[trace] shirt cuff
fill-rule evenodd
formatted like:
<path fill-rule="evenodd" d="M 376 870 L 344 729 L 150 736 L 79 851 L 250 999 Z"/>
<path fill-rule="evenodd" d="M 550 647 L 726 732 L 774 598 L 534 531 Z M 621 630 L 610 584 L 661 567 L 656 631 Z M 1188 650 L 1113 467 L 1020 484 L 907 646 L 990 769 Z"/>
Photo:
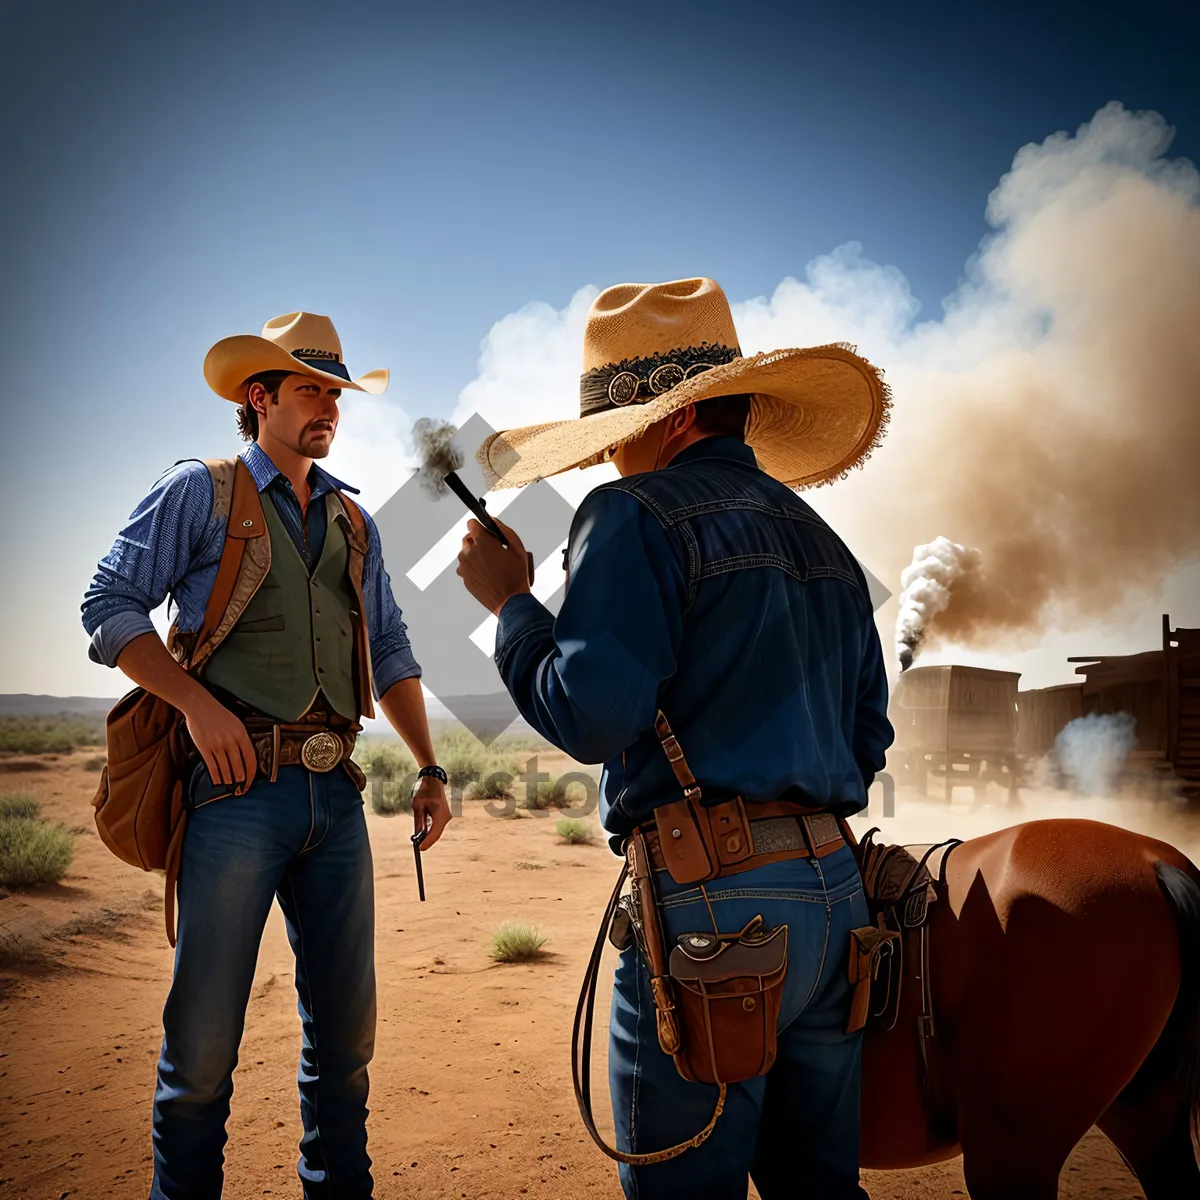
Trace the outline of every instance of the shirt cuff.
<path fill-rule="evenodd" d="M 135 610 L 125 610 L 116 613 L 102 622 L 93 633 L 88 653 L 91 661 L 111 667 L 117 666 L 117 658 L 128 643 L 143 634 L 156 631 L 153 622 L 146 613 Z"/>
<path fill-rule="evenodd" d="M 514 646 L 523 638 L 531 633 L 552 629 L 556 617 L 530 592 L 520 592 L 508 597 L 499 611 L 494 653 L 494 660 L 498 668 L 503 672 L 504 661 L 511 653 Z"/>
<path fill-rule="evenodd" d="M 381 698 L 394 684 L 410 677 L 421 678 L 422 671 L 409 649 L 401 648 L 388 653 L 372 665 L 377 700 Z"/>

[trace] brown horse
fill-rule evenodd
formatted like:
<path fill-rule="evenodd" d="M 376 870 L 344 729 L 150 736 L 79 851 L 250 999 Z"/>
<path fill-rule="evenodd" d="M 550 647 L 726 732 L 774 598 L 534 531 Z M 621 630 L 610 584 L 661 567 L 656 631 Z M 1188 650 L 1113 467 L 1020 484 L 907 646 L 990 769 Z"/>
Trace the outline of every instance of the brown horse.
<path fill-rule="evenodd" d="M 862 1163 L 871 1168 L 913 1167 L 961 1155 L 972 1200 L 1050 1200 L 1057 1196 L 1059 1173 L 1076 1142 L 1095 1124 L 1109 1136 L 1151 1200 L 1200 1198 L 1196 1142 L 1200 1093 L 1200 871 L 1168 844 L 1110 825 L 1084 820 L 1047 820 L 1022 824 L 960 844 L 945 861 L 945 887 L 929 912 L 930 973 L 936 1034 L 931 1045 L 932 1114 L 921 1066 L 921 990 L 907 972 L 899 1019 L 891 1031 L 869 1030 L 864 1041 Z"/>

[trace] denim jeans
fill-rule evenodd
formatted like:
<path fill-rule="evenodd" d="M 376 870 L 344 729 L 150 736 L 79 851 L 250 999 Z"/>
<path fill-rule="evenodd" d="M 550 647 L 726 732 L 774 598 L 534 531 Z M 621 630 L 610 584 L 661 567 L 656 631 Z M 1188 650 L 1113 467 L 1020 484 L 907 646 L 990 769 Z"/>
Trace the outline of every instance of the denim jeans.
<path fill-rule="evenodd" d="M 746 1200 L 749 1176 L 764 1199 L 851 1200 L 867 1197 L 858 1182 L 861 1034 L 845 1034 L 850 998 L 848 975 L 849 931 L 869 921 L 853 851 L 844 847 L 821 859 L 799 858 L 721 878 L 705 886 L 720 933 L 737 931 L 760 913 L 766 926 L 788 925 L 788 964 L 780 1015 L 777 1059 L 768 1074 L 729 1086 L 725 1110 L 707 1141 L 672 1160 L 644 1167 L 620 1166 L 621 1182 L 627 1199 Z M 708 1123 L 718 1097 L 718 1087 L 685 1081 L 658 1043 L 648 975 L 636 947 L 623 952 L 616 975 L 610 1026 L 610 1083 L 618 1148 L 628 1152 L 651 1152 L 689 1139 Z M 699 887 L 676 885 L 665 871 L 658 873 L 669 946 L 686 931 L 712 931 L 713 923 Z"/>
<path fill-rule="evenodd" d="M 154 1176 L 150 1200 L 214 1200 L 222 1194 L 224 1148 L 235 1066 L 261 938 L 273 898 L 278 898 L 296 960 L 295 978 L 303 1033 L 298 1078 L 303 1132 L 298 1170 L 306 1200 L 348 1200 L 371 1196 L 373 1186 L 366 1146 L 367 1065 L 372 1057 L 376 1019 L 372 861 L 360 793 L 342 768 L 318 775 L 299 765 L 282 767 L 274 784 L 258 778 L 244 797 L 227 796 L 228 788 L 214 789 L 202 763 L 192 775 L 189 794 L 194 807 L 185 833 L 178 896 L 178 932 L 173 983 L 164 1010 L 164 1028 L 153 1114 Z"/>

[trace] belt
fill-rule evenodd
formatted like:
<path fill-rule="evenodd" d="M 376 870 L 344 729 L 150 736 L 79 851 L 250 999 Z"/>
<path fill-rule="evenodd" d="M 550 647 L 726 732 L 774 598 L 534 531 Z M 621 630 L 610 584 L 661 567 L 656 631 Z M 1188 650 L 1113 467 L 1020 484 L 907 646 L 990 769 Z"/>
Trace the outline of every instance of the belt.
<path fill-rule="evenodd" d="M 736 799 L 713 808 L 693 805 L 691 813 L 708 827 L 701 839 L 716 850 L 717 865 L 709 878 L 739 873 L 772 863 L 800 857 L 822 858 L 848 844 L 840 820 L 832 813 L 782 801 L 738 803 Z M 663 845 L 667 840 L 677 852 L 689 833 L 684 821 L 663 820 L 665 810 L 656 813 L 656 819 L 640 825 L 651 865 L 657 870 L 668 870 L 674 879 L 679 872 L 680 855 L 664 856 Z M 746 809 L 762 815 L 747 818 Z"/>
<path fill-rule="evenodd" d="M 352 722 L 331 724 L 325 714 L 315 714 L 314 718 L 292 723 L 276 722 L 263 718 L 249 717 L 243 719 L 254 747 L 260 771 L 272 782 L 276 781 L 279 767 L 299 764 L 316 773 L 326 773 L 345 762 L 353 777 L 356 773 L 350 758 L 361 726 Z"/>

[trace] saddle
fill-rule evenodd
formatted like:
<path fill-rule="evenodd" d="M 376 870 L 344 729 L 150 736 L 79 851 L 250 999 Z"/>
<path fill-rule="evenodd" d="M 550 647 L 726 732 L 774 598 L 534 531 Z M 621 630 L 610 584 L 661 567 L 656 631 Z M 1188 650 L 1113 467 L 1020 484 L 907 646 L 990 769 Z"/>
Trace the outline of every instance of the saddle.
<path fill-rule="evenodd" d="M 877 828 L 872 828 L 857 845 L 859 864 L 872 925 L 852 931 L 851 982 L 857 985 L 850 1027 L 889 1032 L 897 1025 L 906 983 L 919 989 L 920 1003 L 917 1026 L 922 1072 L 922 1087 L 929 1119 L 934 1127 L 945 1132 L 948 1123 L 947 1106 L 940 1102 L 932 1066 L 936 1026 L 934 1017 L 930 959 L 929 907 L 945 892 L 945 870 L 949 855 L 962 841 L 956 838 L 927 846 L 908 846 L 876 842 Z"/>

